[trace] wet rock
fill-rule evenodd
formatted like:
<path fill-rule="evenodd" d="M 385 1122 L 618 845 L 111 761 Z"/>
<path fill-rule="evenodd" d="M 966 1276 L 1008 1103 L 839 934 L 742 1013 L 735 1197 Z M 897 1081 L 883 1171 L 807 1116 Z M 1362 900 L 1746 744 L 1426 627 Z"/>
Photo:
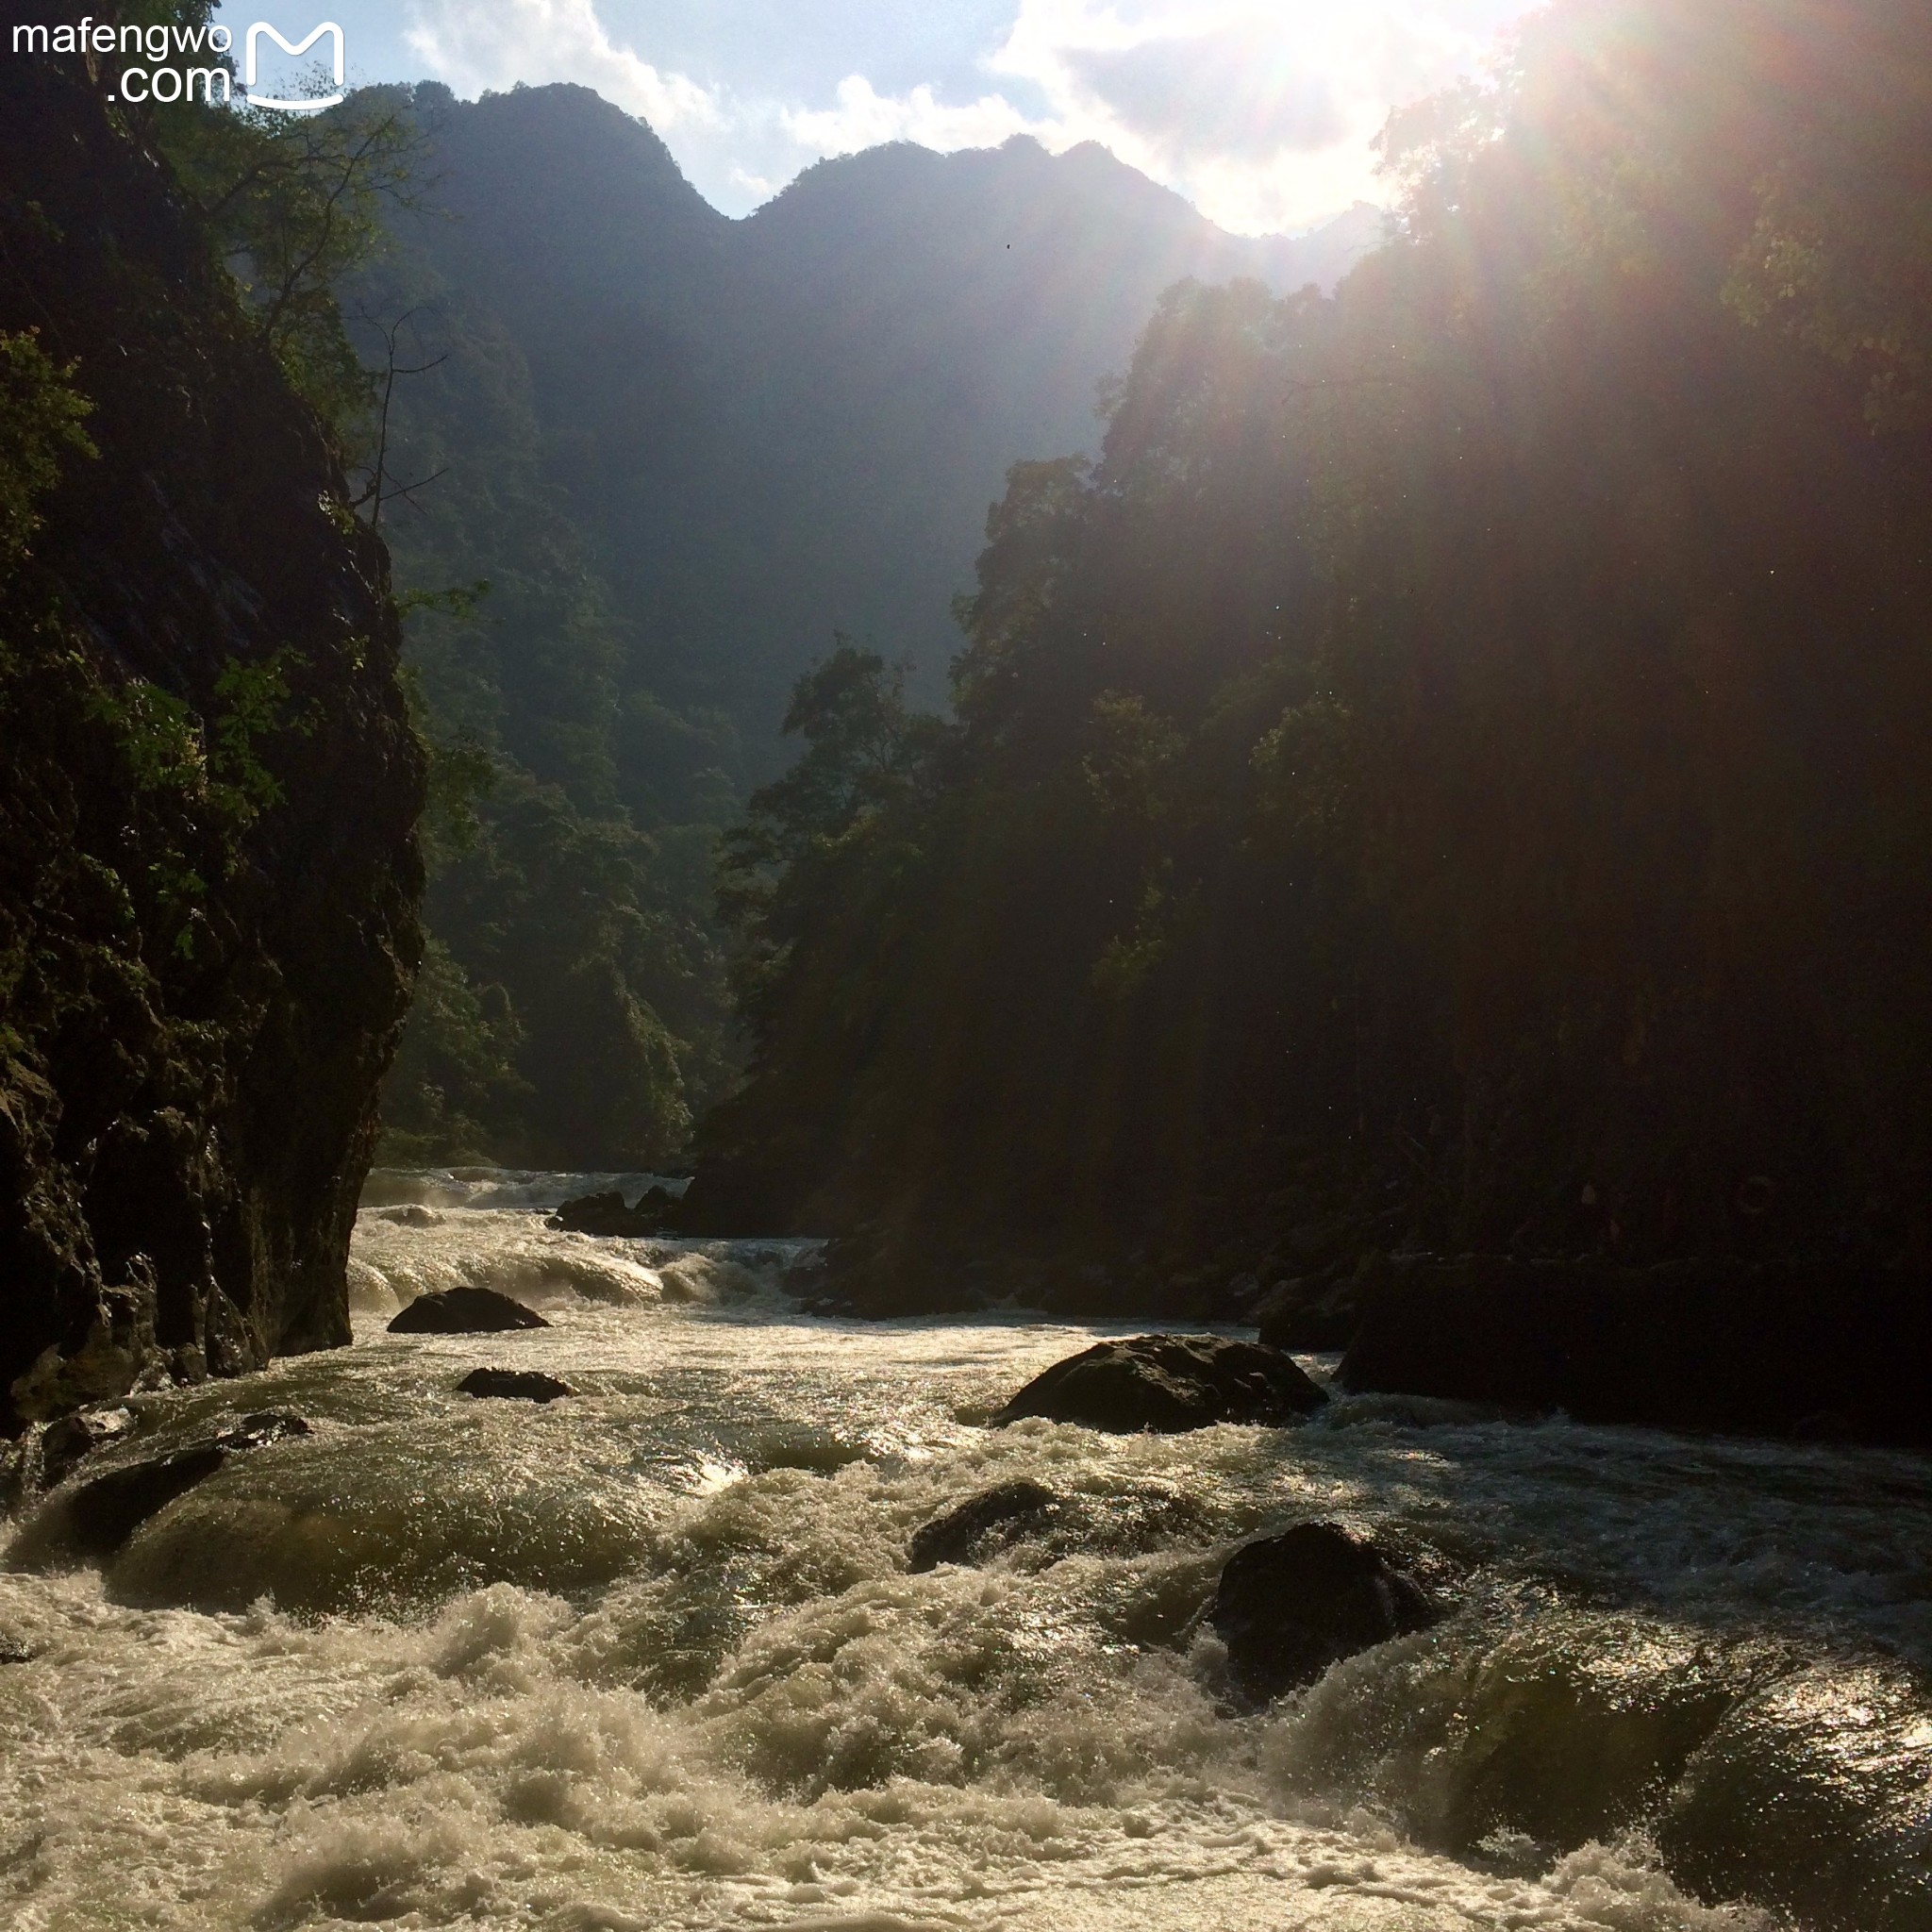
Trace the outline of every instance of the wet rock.
<path fill-rule="evenodd" d="M 8 62 L 0 126 L 8 272 L 0 288 L 0 332 L 38 328 L 54 358 L 84 369 L 92 457 L 45 499 L 28 576 L 9 573 L 8 645 L 40 637 L 9 673 L 0 779 L 0 921 L 8 960 L 0 1079 L 0 1436 L 152 1386 L 242 1374 L 278 1356 L 350 1341 L 345 1250 L 375 1130 L 376 1088 L 392 1058 L 420 948 L 422 757 L 395 675 L 400 641 L 382 541 L 368 525 L 325 512 L 342 487 L 331 441 L 249 331 L 235 326 L 234 291 L 145 135 L 128 129 L 80 69 L 44 60 Z M 256 809 L 245 834 L 194 788 L 158 785 L 127 747 L 146 692 L 214 734 L 220 720 L 243 721 Z M 265 682 L 238 713 L 229 683 L 243 674 Z"/>
<path fill-rule="evenodd" d="M 676 1205 L 676 1196 L 660 1186 L 647 1190 L 634 1207 L 628 1207 L 616 1190 L 567 1199 L 545 1224 L 554 1229 L 603 1238 L 641 1238 L 664 1231 L 670 1212 Z"/>
<path fill-rule="evenodd" d="M 1022 1479 L 981 1491 L 921 1526 L 909 1540 L 907 1569 L 914 1574 L 929 1571 L 942 1563 L 966 1564 L 985 1559 L 991 1545 L 1003 1544 L 1061 1508 L 1060 1497 L 1039 1483 Z"/>
<path fill-rule="evenodd" d="M 515 1300 L 491 1289 L 462 1285 L 447 1290 L 417 1296 L 388 1324 L 389 1332 L 408 1334 L 441 1334 L 501 1332 L 550 1326 L 543 1317 Z"/>
<path fill-rule="evenodd" d="M 519 1372 L 487 1367 L 474 1370 L 457 1385 L 458 1391 L 478 1398 L 521 1399 L 541 1404 L 576 1393 L 570 1384 L 541 1372 Z"/>
<path fill-rule="evenodd" d="M 441 1224 L 443 1217 L 423 1205 L 410 1204 L 402 1206 L 385 1208 L 374 1210 L 374 1218 L 399 1225 L 419 1228 L 427 1228 Z"/>
<path fill-rule="evenodd" d="M 990 1284 L 961 1265 L 958 1257 L 943 1247 L 902 1241 L 873 1225 L 824 1241 L 800 1278 L 809 1312 L 879 1321 L 919 1314 L 977 1311 L 989 1306 Z"/>
<path fill-rule="evenodd" d="M 1932 1923 L 1932 1810 L 1926 1806 L 1927 1745 L 1924 1684 L 1907 1670 L 1875 1662 L 1857 1671 L 1817 1666 L 1783 1676 L 1732 1705 L 1682 1768 L 1653 1824 L 1663 1867 L 1684 1889 L 1706 1898 L 1749 1898 L 1777 1910 L 1776 1924 L 1857 1932 L 1916 1932 Z"/>
<path fill-rule="evenodd" d="M 285 1411 L 262 1411 L 243 1415 L 237 1424 L 213 1439 L 216 1445 L 229 1451 L 247 1451 L 282 1440 L 310 1436 L 313 1432 L 311 1424 L 300 1415 Z"/>
<path fill-rule="evenodd" d="M 10 1444 L 0 1445 L 0 1511 L 18 1512 L 42 1491 L 58 1487 L 90 1454 L 130 1437 L 137 1426 L 132 1413 L 124 1407 L 102 1411 L 76 1411 L 64 1415 L 38 1429 L 29 1429 Z"/>
<path fill-rule="evenodd" d="M 0 1667 L 11 1664 L 23 1664 L 32 1661 L 35 1652 L 7 1640 L 0 1640 Z"/>
<path fill-rule="evenodd" d="M 231 1457 L 285 1439 L 310 1435 L 310 1424 L 290 1412 L 266 1411 L 250 1414 L 213 1437 L 81 1482 L 49 1499 L 29 1524 L 11 1557 L 27 1564 L 63 1555 L 103 1559 L 118 1551 L 140 1526 L 177 1497 L 219 1470 Z"/>
<path fill-rule="evenodd" d="M 309 1424 L 300 1416 L 267 1410 L 244 1418 L 218 1436 L 96 1476 L 48 1501 L 25 1540 L 28 1552 L 109 1558 L 148 1519 L 215 1473 L 231 1457 L 294 1436 L 309 1435 Z"/>
<path fill-rule="evenodd" d="M 1289 1356 L 1276 1349 L 1215 1336 L 1158 1334 L 1103 1342 L 1052 1366 L 1017 1392 L 992 1419 L 996 1426 L 1033 1415 L 1117 1433 L 1186 1431 L 1226 1422 L 1280 1425 L 1322 1407 L 1327 1396 Z"/>
<path fill-rule="evenodd" d="M 64 1546 L 82 1557 L 104 1557 L 119 1550 L 138 1527 L 176 1497 L 220 1469 L 231 1452 L 212 1441 L 115 1471 L 83 1483 L 64 1502 Z"/>
<path fill-rule="evenodd" d="M 1074 1556 L 1129 1558 L 1176 1547 L 1198 1548 L 1216 1540 L 1214 1514 L 1197 1499 L 1165 1484 L 1141 1483 L 1108 1494 L 1060 1494 L 1041 1484 L 1024 1478 L 974 1494 L 915 1531 L 908 1547 L 908 1569 L 914 1574 L 945 1563 L 976 1566 L 1025 1547 L 1015 1559 L 1028 1568 L 1042 1568 Z"/>
<path fill-rule="evenodd" d="M 43 1488 L 55 1488 L 89 1455 L 98 1449 L 127 1439 L 136 1427 L 133 1414 L 124 1407 L 102 1411 L 82 1411 L 70 1414 L 48 1424 L 40 1439 L 41 1468 L 40 1482 Z"/>
<path fill-rule="evenodd" d="M 1261 1704 L 1318 1678 L 1331 1664 L 1381 1642 L 1425 1627 L 1437 1614 L 1417 1584 L 1389 1564 L 1374 1545 L 1334 1524 L 1312 1523 L 1241 1546 L 1224 1565 L 1208 1618 L 1226 1647 L 1230 1680 L 1243 1698 Z"/>

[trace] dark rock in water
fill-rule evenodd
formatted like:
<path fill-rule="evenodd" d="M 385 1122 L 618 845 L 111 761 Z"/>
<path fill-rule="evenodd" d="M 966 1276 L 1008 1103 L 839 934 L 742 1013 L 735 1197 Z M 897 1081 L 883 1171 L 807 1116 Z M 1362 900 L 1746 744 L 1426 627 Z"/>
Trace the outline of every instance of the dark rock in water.
<path fill-rule="evenodd" d="M 567 1382 L 540 1372 L 518 1372 L 487 1367 L 474 1370 L 458 1384 L 458 1391 L 478 1398 L 522 1399 L 541 1404 L 576 1392 Z"/>
<path fill-rule="evenodd" d="M 41 1437 L 40 1486 L 50 1489 L 60 1483 L 90 1453 L 127 1438 L 135 1427 L 134 1416 L 124 1407 L 106 1411 L 77 1412 L 60 1418 L 47 1425 Z"/>
<path fill-rule="evenodd" d="M 389 1332 L 409 1334 L 485 1333 L 538 1328 L 550 1325 L 541 1315 L 505 1294 L 484 1288 L 465 1285 L 417 1296 L 388 1324 Z"/>
<path fill-rule="evenodd" d="M 133 1413 L 125 1407 L 104 1410 L 73 1412 L 56 1419 L 38 1431 L 30 1429 L 10 1444 L 0 1444 L 0 1512 L 18 1512 L 40 1493 L 60 1485 L 91 1454 L 131 1438 L 138 1426 Z"/>
<path fill-rule="evenodd" d="M 1328 1398 L 1291 1357 L 1276 1349 L 1214 1336 L 1156 1334 L 1103 1342 L 1052 1366 L 1016 1393 L 992 1420 L 997 1425 L 1033 1415 L 1119 1433 L 1141 1431 L 1179 1432 L 1224 1423 L 1281 1424 L 1320 1407 Z"/>
<path fill-rule="evenodd" d="M 0 1640 L 0 1666 L 27 1663 L 32 1660 L 35 1653 L 23 1646 L 7 1640 Z"/>
<path fill-rule="evenodd" d="M 1033 1481 L 1021 1479 L 980 1491 L 921 1526 L 910 1539 L 907 1567 L 913 1574 L 929 1571 L 942 1563 L 965 1564 L 984 1557 L 989 1541 L 1004 1541 L 1059 1507 L 1060 1500 L 1054 1491 Z M 1001 1529 L 1009 1533 L 1003 1540 L 994 1535 Z"/>
<path fill-rule="evenodd" d="M 1561 1407 L 1583 1421 L 1828 1435 L 1835 1440 L 1932 1441 L 1932 1281 L 1907 1273 L 1851 1266 L 1743 1264 L 1713 1259 L 1630 1269 L 1595 1261 L 1544 1262 L 1489 1256 L 1395 1257 L 1364 1294 L 1361 1326 L 1339 1371 L 1345 1386 L 1545 1409 Z"/>
<path fill-rule="evenodd" d="M 1060 1495 L 1041 1484 L 1023 1479 L 976 1493 L 916 1530 L 908 1547 L 908 1571 L 916 1574 L 943 1563 L 978 1566 L 1024 1543 L 1029 1563 L 1043 1567 L 1075 1555 L 1125 1558 L 1180 1546 L 1197 1548 L 1215 1540 L 1213 1513 L 1195 1499 L 1167 1485 L 1142 1483 L 1113 1493 Z"/>
<path fill-rule="evenodd" d="M 232 1451 L 244 1451 L 287 1439 L 310 1436 L 314 1431 L 308 1422 L 298 1414 L 281 1411 L 265 1411 L 246 1414 L 233 1426 L 213 1438 L 216 1446 Z"/>
<path fill-rule="evenodd" d="M 144 1378 L 193 1380 L 258 1369 L 271 1356 L 348 1342 L 347 1243 L 375 1135 L 377 1085 L 392 1056 L 417 959 L 423 762 L 395 676 L 400 639 L 379 536 L 341 509 L 347 489 L 325 431 L 286 384 L 259 330 L 242 325 L 232 284 L 145 135 L 77 62 L 15 58 L 0 76 L 0 176 L 6 202 L 0 332 L 36 331 L 51 366 L 75 365 L 95 457 L 65 459 L 31 546 L 0 568 L 0 628 L 8 641 L 0 740 L 0 924 L 8 961 L 0 1017 L 0 1434 L 121 1395 Z M 158 778 L 139 745 L 177 710 L 182 724 L 220 743 L 236 724 L 253 808 L 243 830 L 208 784 Z"/>
<path fill-rule="evenodd" d="M 634 1207 L 626 1207 L 621 1193 L 614 1191 L 567 1199 L 546 1224 L 550 1228 L 605 1238 L 640 1238 L 664 1232 L 677 1199 L 668 1189 L 654 1187 L 646 1191 Z"/>
<path fill-rule="evenodd" d="M 310 1424 L 297 1414 L 268 1411 L 249 1414 L 213 1438 L 95 1476 L 52 1497 L 34 1520 L 15 1555 L 30 1560 L 41 1556 L 66 1554 L 99 1558 L 114 1555 L 142 1524 L 178 1496 L 218 1471 L 230 1457 L 279 1441 L 312 1434 Z"/>
<path fill-rule="evenodd" d="M 231 1452 L 217 1442 L 209 1441 L 112 1472 L 81 1484 L 64 1502 L 65 1534 L 61 1541 L 74 1552 L 86 1557 L 104 1557 L 120 1549 L 137 1528 L 179 1495 L 221 1468 Z"/>
<path fill-rule="evenodd" d="M 375 1218 L 395 1224 L 422 1228 L 441 1224 L 442 1216 L 421 1205 L 410 1204 L 375 1209 Z"/>
<path fill-rule="evenodd" d="M 1314 1522 L 1241 1546 L 1226 1561 L 1209 1614 L 1212 1625 L 1226 1646 L 1230 1679 L 1242 1696 L 1259 1704 L 1315 1680 L 1334 1662 L 1393 1638 L 1425 1627 L 1436 1616 L 1428 1599 L 1412 1580 L 1391 1567 L 1373 1545 L 1336 1524 Z"/>

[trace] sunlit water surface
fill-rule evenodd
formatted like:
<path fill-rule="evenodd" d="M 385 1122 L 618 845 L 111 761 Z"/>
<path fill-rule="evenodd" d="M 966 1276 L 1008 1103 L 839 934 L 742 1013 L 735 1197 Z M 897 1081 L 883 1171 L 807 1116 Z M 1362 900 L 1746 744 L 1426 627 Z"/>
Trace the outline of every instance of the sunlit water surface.
<path fill-rule="evenodd" d="M 1932 1928 L 1932 1464 L 1906 1454 L 1514 1422 L 1441 1403 L 1345 1396 L 1306 1427 L 1123 1439 L 1036 1422 L 992 1432 L 979 1421 L 1029 1374 L 1107 1330 L 1028 1318 L 863 1324 L 803 1318 L 777 1285 L 796 1243 L 595 1241 L 547 1230 L 539 1210 L 594 1178 L 470 1174 L 377 1180 L 356 1240 L 357 1345 L 235 1383 L 139 1398 L 140 1449 L 103 1454 L 90 1473 L 265 1407 L 298 1409 L 316 1431 L 241 1457 L 149 1522 L 107 1572 L 0 1573 L 0 1920 L 27 1928 L 531 1925 L 560 1928 L 1200 1928 L 1200 1932 L 1465 1928 Z M 1433 1631 L 1365 1653 L 1269 1713 L 1233 1714 L 1203 1609 L 1231 1543 L 1318 1514 L 1372 1528 L 1458 1611 Z M 909 1533 L 975 1489 L 1026 1475 L 1077 1500 L 1071 1518 L 982 1567 L 905 1573 Z M 510 1336 L 391 1338 L 384 1325 L 403 1298 L 462 1280 L 517 1292 L 554 1325 Z M 577 1391 L 551 1405 L 471 1400 L 454 1384 L 479 1363 L 548 1370 Z"/>

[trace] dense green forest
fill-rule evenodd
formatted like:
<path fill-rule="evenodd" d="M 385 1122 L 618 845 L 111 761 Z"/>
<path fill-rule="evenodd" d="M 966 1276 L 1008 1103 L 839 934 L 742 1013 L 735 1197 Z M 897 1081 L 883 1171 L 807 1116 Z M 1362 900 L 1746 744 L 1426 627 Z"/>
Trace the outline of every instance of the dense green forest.
<path fill-rule="evenodd" d="M 342 284 L 340 301 L 369 397 L 363 461 L 409 613 L 409 656 L 424 729 L 441 749 L 441 802 L 431 825 L 428 963 L 398 1066 L 386 1090 L 387 1159 L 493 1158 L 553 1166 L 664 1162 L 687 1148 L 692 1117 L 727 1090 L 739 1052 L 713 898 L 712 848 L 755 785 L 783 768 L 778 724 L 790 683 L 841 625 L 923 658 L 929 697 L 953 642 L 948 610 L 1008 461 L 1090 430 L 1095 380 L 1121 363 L 1160 289 L 1186 273 L 1334 278 L 1376 229 L 1366 211 L 1303 243 L 1240 242 L 1095 148 L 1055 160 L 1031 142 L 946 158 L 906 145 L 821 166 L 747 222 L 731 223 L 702 202 L 651 130 L 581 88 L 522 89 L 468 104 L 427 85 L 365 90 L 333 119 L 344 127 L 393 127 L 409 177 L 384 207 L 385 245 Z"/>
<path fill-rule="evenodd" d="M 1396 116 L 1383 138 L 1400 232 L 1327 297 L 1186 284 L 1167 294 L 1108 405 L 1100 457 L 1019 464 L 989 523 L 946 720 L 913 709 L 886 654 L 844 649 L 799 684 L 789 722 L 805 754 L 732 838 L 726 898 L 743 938 L 738 986 L 756 1042 L 749 1082 L 704 1124 L 694 1222 L 868 1233 L 899 1266 L 1022 1250 L 1156 1275 L 1191 1254 L 1247 1264 L 1273 1246 L 1296 1267 L 1404 1243 L 1644 1258 L 1690 1252 L 1924 1256 L 1932 1159 L 1932 22 L 1907 0 L 1569 0 L 1525 24 L 1506 72 Z"/>
<path fill-rule="evenodd" d="M 523 88 L 470 104 L 432 83 L 360 89 L 331 111 L 297 117 L 188 100 L 134 113 L 289 383 L 316 411 L 351 479 L 346 511 L 387 540 L 416 728 L 431 753 L 426 952 L 410 1021 L 384 1095 L 384 1158 L 639 1167 L 684 1154 L 695 1116 L 730 1088 L 741 1059 L 713 892 L 716 840 L 786 758 L 776 728 L 790 683 L 843 625 L 924 657 L 923 691 L 940 693 L 952 594 L 968 576 L 977 525 L 1008 460 L 1089 430 L 1094 382 L 1120 363 L 1161 288 L 1187 273 L 1335 279 L 1380 230 L 1367 208 L 1300 242 L 1240 241 L 1095 148 L 1055 158 L 1029 142 L 948 158 L 903 145 L 816 168 L 751 221 L 731 223 L 702 201 L 651 129 L 580 87 Z M 206 0 L 147 0 L 129 18 L 201 35 Z"/>

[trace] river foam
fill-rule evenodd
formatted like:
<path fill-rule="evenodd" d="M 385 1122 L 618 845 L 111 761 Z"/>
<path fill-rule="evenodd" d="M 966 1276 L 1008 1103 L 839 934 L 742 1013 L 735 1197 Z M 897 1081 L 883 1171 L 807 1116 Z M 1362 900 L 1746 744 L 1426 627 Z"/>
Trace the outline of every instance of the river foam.
<path fill-rule="evenodd" d="M 98 1466 L 189 1440 L 246 1408 L 297 1408 L 315 1431 L 242 1456 L 159 1512 L 108 1566 L 0 1573 L 0 1899 L 23 1927 L 408 1926 L 986 1928 L 1557 1928 L 1704 1932 L 1772 1925 L 1915 1932 L 1932 1925 L 1931 1468 L 1895 1453 L 1510 1422 L 1454 1406 L 1345 1396 L 1307 1427 L 1120 1439 L 1037 1421 L 992 1432 L 979 1422 L 1016 1383 L 1099 1331 L 1025 1319 L 865 1325 L 802 1318 L 781 1293 L 791 1244 L 594 1241 L 544 1227 L 535 1180 L 517 1206 L 390 1199 L 363 1211 L 355 1253 L 366 1274 L 355 1348 L 280 1363 L 252 1381 L 138 1398 L 142 1435 Z M 1458 1609 L 1434 1630 L 1366 1652 L 1267 1713 L 1234 1714 L 1203 1613 L 1226 1548 L 1245 1536 L 1319 1514 L 1371 1527 Z M 1052 1486 L 1070 1507 L 985 1568 L 905 1572 L 910 1532 L 977 1488 L 1023 1477 Z M 386 1310 L 454 1277 L 522 1292 L 554 1325 L 510 1336 L 390 1337 Z M 578 1391 L 548 1406 L 472 1400 L 454 1385 L 478 1363 L 548 1370 Z"/>

